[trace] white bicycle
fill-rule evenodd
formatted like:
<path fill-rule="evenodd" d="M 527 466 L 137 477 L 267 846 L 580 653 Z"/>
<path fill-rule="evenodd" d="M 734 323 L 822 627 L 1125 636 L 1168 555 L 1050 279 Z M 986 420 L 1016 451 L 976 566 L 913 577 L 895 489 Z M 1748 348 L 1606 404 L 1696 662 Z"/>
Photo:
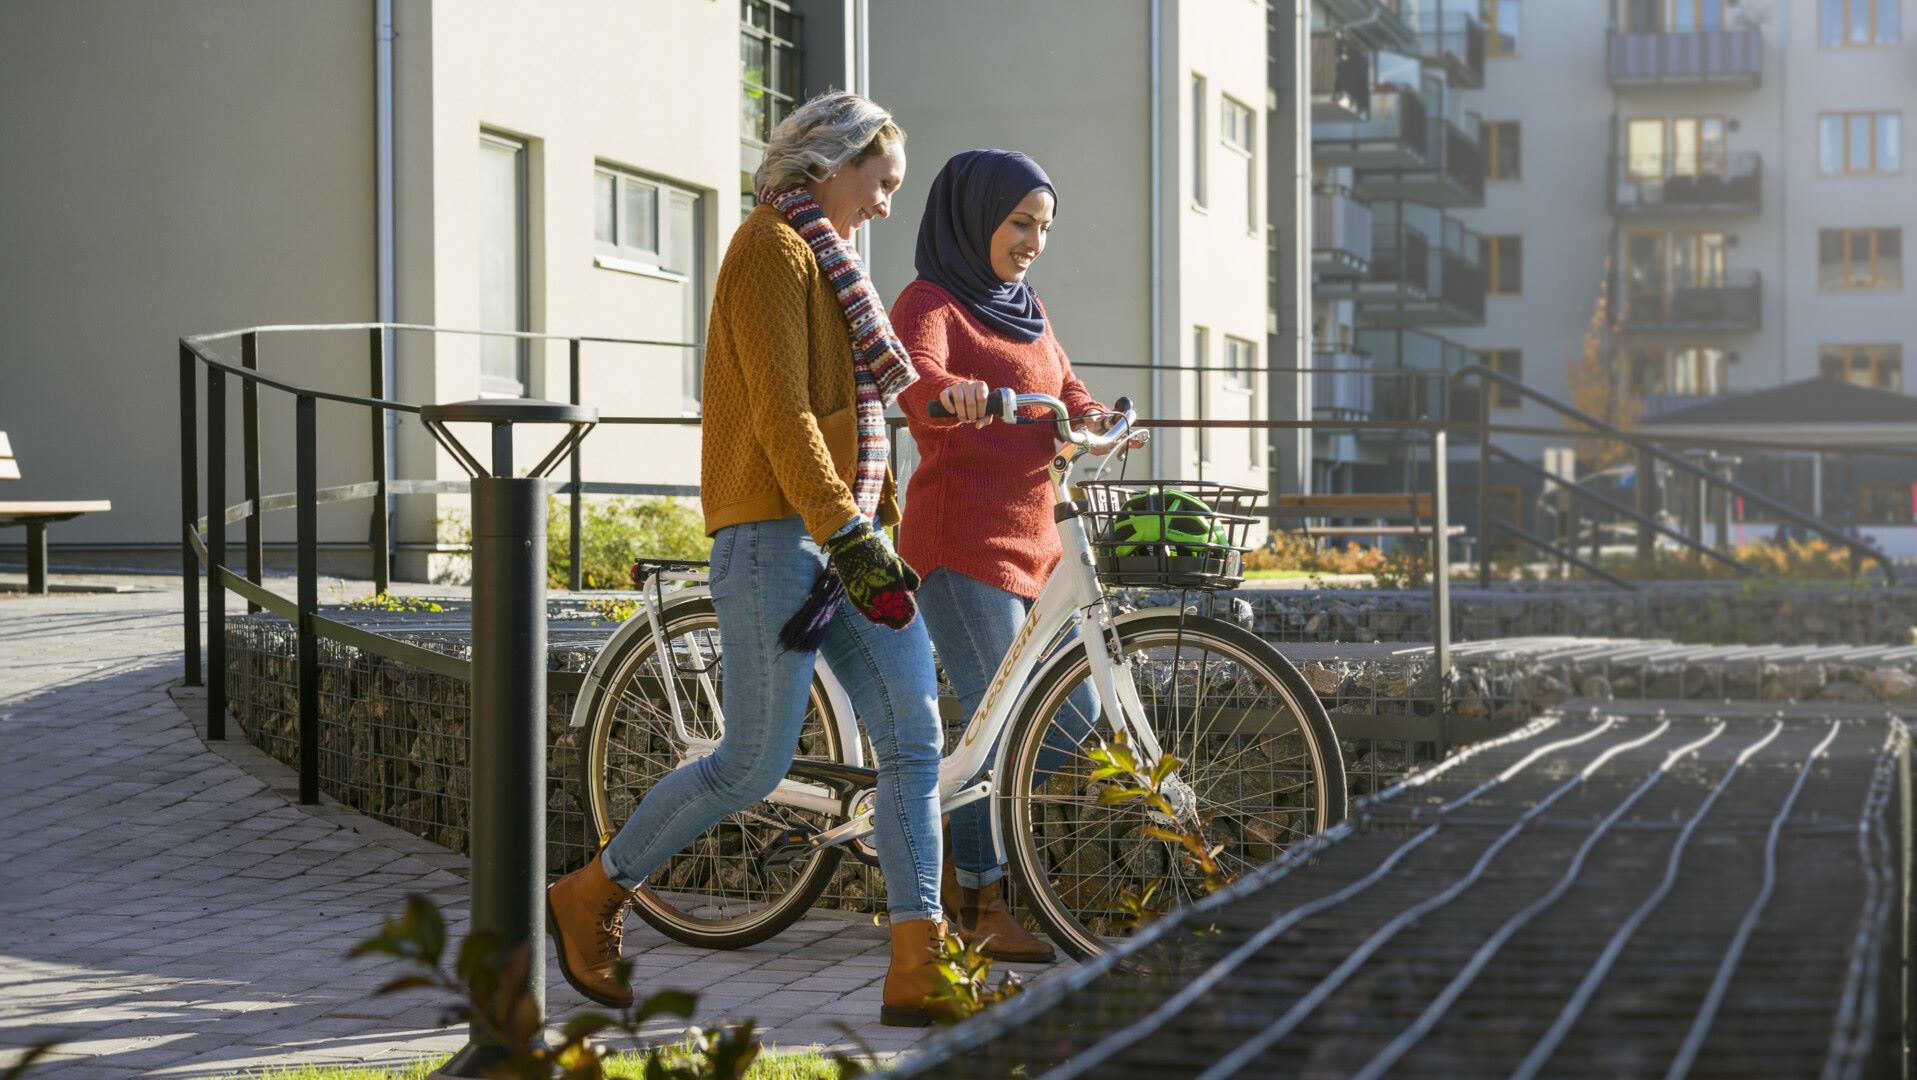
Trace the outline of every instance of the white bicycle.
<path fill-rule="evenodd" d="M 1195 898 L 1203 878 L 1146 827 L 1169 824 L 1135 802 L 1102 808 L 1086 749 L 1122 731 L 1147 760 L 1173 754 L 1181 764 L 1163 786 L 1184 826 L 1200 825 L 1226 871 L 1236 874 L 1273 860 L 1293 844 L 1343 819 L 1346 812 L 1345 768 L 1330 720 L 1308 683 L 1274 647 L 1240 626 L 1172 605 L 1125 611 L 1106 592 L 1115 586 L 1210 590 L 1236 584 L 1254 490 L 1207 483 L 1103 481 L 1098 475 L 1148 436 L 1123 398 L 1103 435 L 1080 429 L 1057 398 L 1001 391 L 987 410 L 1007 422 L 1055 424 L 1062 445 L 1049 466 L 1064 554 L 1027 617 L 985 696 L 938 769 L 942 811 L 989 799 L 993 829 L 1036 919 L 1067 952 L 1084 959 L 1126 934 L 1131 921 L 1120 895 L 1158 883 L 1158 897 L 1177 904 Z M 822 657 L 814 677 L 798 751 L 787 777 L 768 798 L 721 821 L 647 878 L 633 904 L 647 922 L 678 941 L 710 948 L 738 948 L 767 939 L 797 920 L 826 889 L 847 847 L 869 862 L 875 775 L 846 695 Z M 591 819 L 603 845 L 665 773 L 714 751 L 722 734 L 723 654 L 702 564 L 642 560 L 643 609 L 620 627 L 587 674 L 571 722 L 586 729 L 583 746 Z M 1068 478 L 1081 456 L 1111 447 L 1096 476 L 1077 485 Z M 1028 405 L 1049 410 L 1050 418 L 1017 415 Z"/>

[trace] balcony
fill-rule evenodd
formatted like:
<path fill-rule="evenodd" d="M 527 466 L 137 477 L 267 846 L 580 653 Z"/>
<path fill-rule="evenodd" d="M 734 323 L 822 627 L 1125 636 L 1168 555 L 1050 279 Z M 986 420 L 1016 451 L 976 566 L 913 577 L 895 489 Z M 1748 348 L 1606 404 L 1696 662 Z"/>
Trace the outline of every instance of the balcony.
<path fill-rule="evenodd" d="M 1360 277 L 1366 274 L 1370 266 L 1373 216 L 1370 207 L 1354 198 L 1348 190 L 1337 188 L 1315 191 L 1312 197 L 1312 214 L 1313 270 L 1319 280 Z"/>
<path fill-rule="evenodd" d="M 1347 299 L 1357 301 L 1361 309 L 1370 304 L 1396 305 L 1428 302 L 1431 296 L 1430 273 L 1433 267 L 1428 239 L 1422 231 L 1394 222 L 1380 221 L 1374 217 L 1368 268 L 1364 273 L 1346 278 L 1319 282 L 1314 289 L 1315 296 L 1325 299 Z"/>
<path fill-rule="evenodd" d="M 1323 0 L 1323 5 L 1333 24 L 1344 28 L 1347 33 L 1375 49 L 1388 49 L 1409 55 L 1416 50 L 1417 37 L 1405 20 L 1404 10 L 1409 6 L 1402 0 Z"/>
<path fill-rule="evenodd" d="M 1311 394 L 1313 416 L 1318 419 L 1341 420 L 1369 420 L 1374 412 L 1374 377 L 1367 373 L 1373 370 L 1373 363 L 1368 356 L 1346 349 L 1331 351 L 1314 351 L 1311 362 L 1313 368 Z"/>
<path fill-rule="evenodd" d="M 1480 237 L 1453 219 L 1443 219 L 1441 240 L 1432 244 L 1423 231 L 1380 216 L 1380 227 L 1375 227 L 1371 272 L 1348 297 L 1356 301 L 1358 325 L 1369 328 L 1390 328 L 1482 325 L 1485 311 L 1486 278 L 1480 263 Z M 1330 299 L 1337 295 L 1330 287 L 1321 285 L 1317 293 Z"/>
<path fill-rule="evenodd" d="M 1392 169 L 1359 169 L 1353 187 L 1360 197 L 1375 201 L 1404 200 L 1441 208 L 1474 208 L 1483 206 L 1486 171 L 1486 159 L 1480 141 L 1478 116 L 1465 113 L 1463 127 L 1449 119 L 1432 118 L 1428 123 L 1426 132 L 1427 160 L 1421 167 Z"/>
<path fill-rule="evenodd" d="M 1614 89 L 1647 86 L 1678 85 L 1742 85 L 1755 87 L 1760 83 L 1762 36 L 1756 28 L 1672 33 L 1610 31 L 1607 44 L 1609 81 Z"/>
<path fill-rule="evenodd" d="M 1631 332 L 1683 331 L 1752 332 L 1761 329 L 1761 273 L 1754 270 L 1735 270 L 1725 273 L 1722 284 L 1672 286 L 1662 291 L 1640 292 L 1625 291 L 1618 323 L 1620 330 Z"/>
<path fill-rule="evenodd" d="M 1371 52 L 1349 34 L 1341 30 L 1313 32 L 1312 36 L 1310 66 L 1313 122 L 1361 122 L 1369 119 L 1371 94 Z"/>
<path fill-rule="evenodd" d="M 1428 162 L 1429 128 L 1425 103 L 1418 91 L 1409 89 L 1373 91 L 1370 102 L 1370 115 L 1368 120 L 1339 123 L 1314 123 L 1312 131 L 1314 161 L 1319 164 L 1381 169 L 1423 168 Z"/>
<path fill-rule="evenodd" d="M 1760 213 L 1762 168 L 1759 155 L 1750 151 L 1728 154 L 1722 162 L 1701 163 L 1695 160 L 1661 158 L 1644 162 L 1631 162 L 1620 156 L 1611 157 L 1610 207 L 1613 214 L 1620 217 L 1686 214 L 1703 215 L 1750 215 Z"/>
<path fill-rule="evenodd" d="M 1474 89 L 1483 87 L 1485 69 L 1486 39 L 1484 28 L 1477 18 L 1478 0 L 1423 0 L 1416 21 L 1420 57 L 1428 62 L 1441 65 L 1450 86 L 1461 89 Z"/>

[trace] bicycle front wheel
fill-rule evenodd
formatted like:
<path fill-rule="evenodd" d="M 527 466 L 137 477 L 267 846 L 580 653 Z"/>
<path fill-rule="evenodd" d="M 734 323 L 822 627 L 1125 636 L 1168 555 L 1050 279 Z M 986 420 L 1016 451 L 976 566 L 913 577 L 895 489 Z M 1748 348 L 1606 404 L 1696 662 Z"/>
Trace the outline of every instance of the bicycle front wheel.
<path fill-rule="evenodd" d="M 674 724 L 666 692 L 676 696 L 688 735 L 717 740 L 725 726 L 719 707 L 723 665 L 716 615 L 708 598 L 678 604 L 665 612 L 661 635 L 667 644 L 663 655 L 652 635 L 635 635 L 609 663 L 600 700 L 592 715 L 586 749 L 588 800 L 596 835 L 608 839 L 631 815 L 643 797 L 667 774 L 685 762 L 687 747 Z M 634 907 L 649 924 L 678 941 L 706 948 L 739 948 L 768 939 L 801 917 L 828 885 L 841 859 L 838 847 L 814 851 L 793 862 L 768 866 L 761 856 L 787 830 L 822 831 L 846 820 L 843 815 L 789 805 L 776 794 L 722 819 L 647 877 L 634 899 Z M 843 762 L 844 749 L 830 699 L 817 675 L 813 677 L 797 755 Z"/>
<path fill-rule="evenodd" d="M 1172 801 L 1190 808 L 1182 823 L 1198 822 L 1223 871 L 1233 877 L 1277 859 L 1291 846 L 1345 818 L 1345 770 L 1330 720 L 1310 685 L 1282 655 L 1257 636 L 1229 623 L 1171 612 L 1129 620 L 1117 632 L 1148 723 L 1162 750 L 1182 762 L 1170 784 Z M 1006 773 L 997 793 L 1012 867 L 1040 922 L 1066 950 L 1081 960 L 1105 950 L 1133 929 L 1123 895 L 1143 896 L 1155 884 L 1154 903 L 1181 906 L 1203 895 L 1203 877 L 1173 844 L 1144 835 L 1147 827 L 1175 825 L 1135 802 L 1101 808 L 1089 751 L 1114 730 L 1108 718 L 1098 717 L 1088 663 L 1082 647 L 1032 687 L 1011 731 Z"/>

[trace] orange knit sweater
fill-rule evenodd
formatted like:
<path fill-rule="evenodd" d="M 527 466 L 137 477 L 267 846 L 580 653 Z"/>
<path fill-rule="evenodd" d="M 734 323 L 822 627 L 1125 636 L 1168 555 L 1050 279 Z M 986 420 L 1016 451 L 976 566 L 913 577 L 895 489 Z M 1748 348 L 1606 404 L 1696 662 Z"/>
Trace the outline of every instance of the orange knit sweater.
<path fill-rule="evenodd" d="M 986 328 L 946 290 L 921 279 L 906 286 L 891 310 L 894 327 L 907 347 L 920 378 L 899 400 L 921 458 L 908 483 L 908 514 L 900 528 L 900 555 L 923 576 L 942 566 L 1023 597 L 1035 598 L 1061 555 L 1046 470 L 1057 446 L 1052 426 L 991 424 L 979 430 L 960 421 L 928 419 L 927 407 L 948 385 L 971 378 L 1024 393 L 1046 393 L 1060 398 L 1075 415 L 1101 408 L 1074 374 L 1067 356 L 1049 329 L 1035 342 L 1022 343 Z M 1050 416 L 1046 410 L 1027 408 L 1021 415 Z"/>
<path fill-rule="evenodd" d="M 857 453 L 854 370 L 849 333 L 842 307 L 808 244 L 774 207 L 762 204 L 736 229 L 721 266 L 709 330 L 703 388 L 701 501 L 708 535 L 730 525 L 802 515 L 808 532 L 822 543 L 859 513 L 851 488 Z M 889 472 L 880 506 L 880 524 L 891 524 L 899 517 Z"/>

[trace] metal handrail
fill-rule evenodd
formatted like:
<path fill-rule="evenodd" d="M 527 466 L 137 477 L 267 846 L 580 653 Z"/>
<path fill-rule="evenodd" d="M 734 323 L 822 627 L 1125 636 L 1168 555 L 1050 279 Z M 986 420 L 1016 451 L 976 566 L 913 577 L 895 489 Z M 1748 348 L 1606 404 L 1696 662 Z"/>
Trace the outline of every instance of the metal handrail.
<path fill-rule="evenodd" d="M 1456 385 L 1469 378 L 1492 381 L 1591 429 L 1590 433 L 1630 445 L 1640 452 L 1640 458 L 1662 463 L 1755 504 L 1848 550 L 1854 569 L 1865 557 L 1879 564 L 1888 584 L 1896 581 L 1895 570 L 1888 556 L 1769 496 L 1710 471 L 1669 451 L 1646 436 L 1633 434 L 1528 387 L 1516 379 L 1482 365 L 1471 364 L 1448 375 L 1447 385 Z M 1488 485 L 1489 434 L 1493 425 L 1480 424 L 1480 475 L 1477 495 L 1481 522 L 1486 520 Z M 1480 585 L 1488 585 L 1489 557 L 1480 557 Z M 1708 546 L 1687 538 L 1686 546 L 1704 551 Z M 1649 478 L 1640 477 L 1640 485 Z"/>

